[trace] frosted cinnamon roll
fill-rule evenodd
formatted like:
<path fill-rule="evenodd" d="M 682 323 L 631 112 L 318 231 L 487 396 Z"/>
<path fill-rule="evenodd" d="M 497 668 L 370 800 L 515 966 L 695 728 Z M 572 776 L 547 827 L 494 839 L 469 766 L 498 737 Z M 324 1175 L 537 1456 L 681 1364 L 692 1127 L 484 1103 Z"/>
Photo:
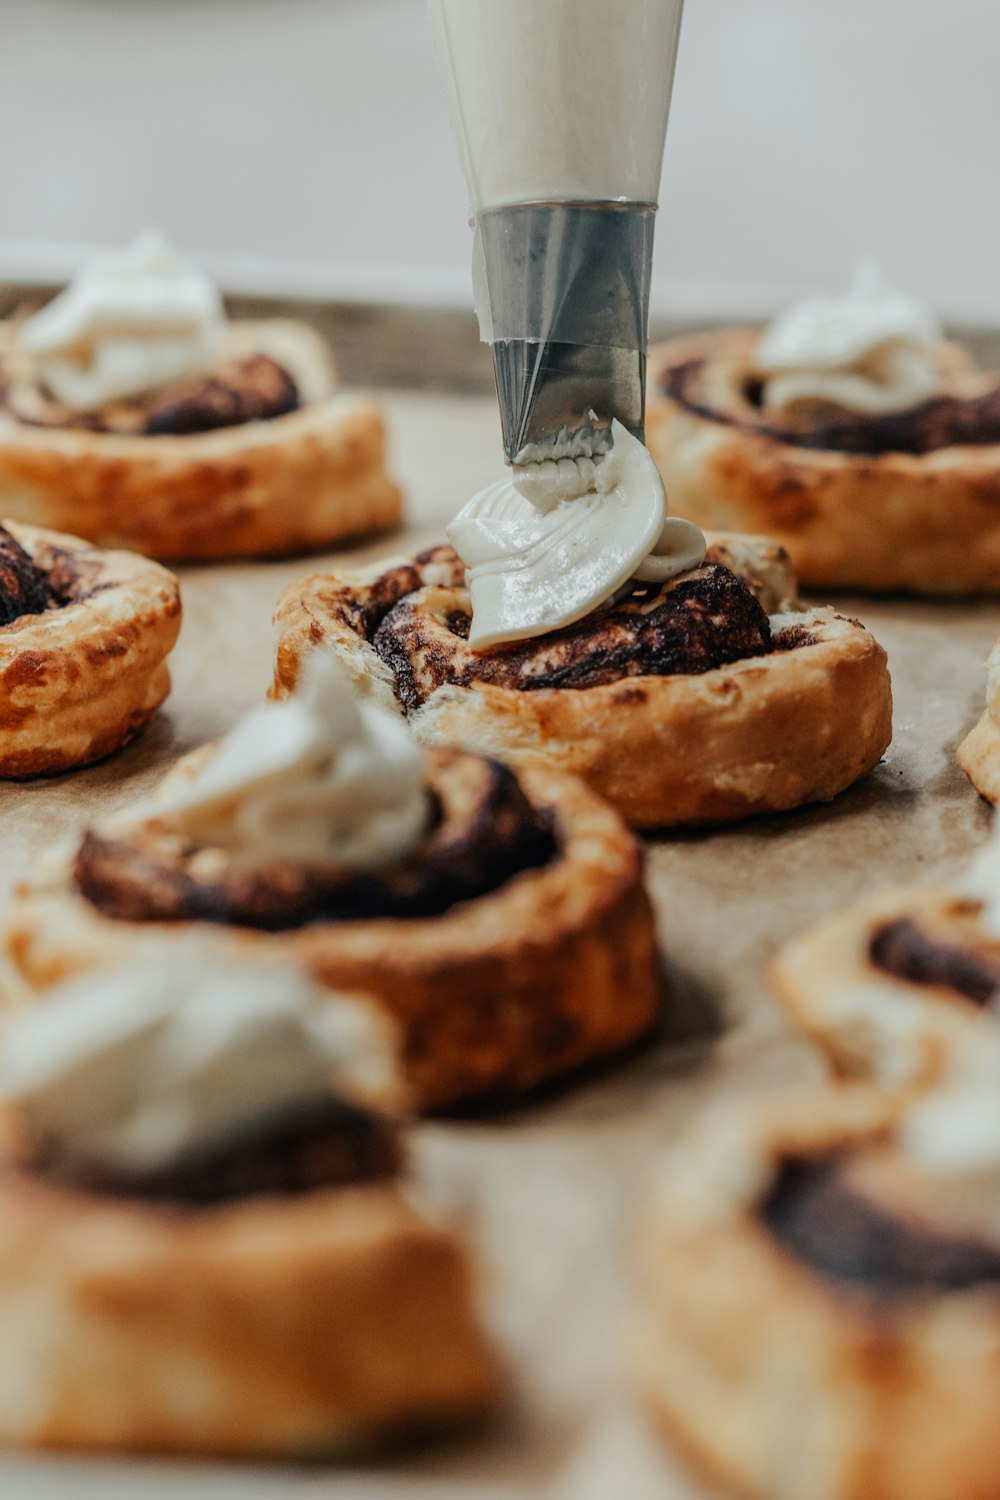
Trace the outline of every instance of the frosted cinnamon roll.
<path fill-rule="evenodd" d="M 95 972 L 53 991 L 45 1006 L 19 1012 L 0 1026 L 0 1298 L 9 1312 L 4 1337 L 20 1375 L 0 1389 L 0 1443 L 20 1446 L 241 1457 L 316 1456 L 405 1430 L 471 1418 L 491 1404 L 497 1369 L 476 1312 L 470 1263 L 457 1238 L 414 1205 L 420 1178 L 405 1169 L 391 1037 L 364 1001 L 329 994 L 290 970 L 220 959 L 199 945 L 174 941 L 149 949 L 144 962 Z"/>
<path fill-rule="evenodd" d="M 372 993 L 399 1030 L 403 1069 L 418 1104 L 426 1109 L 518 1093 L 634 1043 L 655 1019 L 660 999 L 656 946 L 639 847 L 615 813 L 570 775 L 543 767 L 518 772 L 482 755 L 451 748 L 420 750 L 400 717 L 353 696 L 335 660 L 317 652 L 296 695 L 255 711 L 223 741 L 180 762 L 152 804 L 108 819 L 40 863 L 15 893 L 3 934 L 10 999 L 35 1002 L 65 976 L 144 950 L 150 939 L 198 932 L 214 950 L 301 967 L 333 989 Z"/>
<path fill-rule="evenodd" d="M 330 645 L 361 691 L 405 714 L 416 736 L 427 744 L 459 744 L 523 767 L 548 764 L 575 772 L 637 827 L 651 828 L 724 822 L 831 798 L 872 769 L 891 738 L 891 692 L 884 651 L 856 620 L 799 605 L 786 553 L 759 537 L 701 534 L 685 520 L 667 516 L 664 490 L 646 449 L 616 424 L 616 449 L 579 476 L 583 494 L 564 495 L 565 475 L 514 477 L 477 495 L 448 529 L 453 543 L 397 564 L 376 564 L 364 572 L 318 575 L 288 587 L 278 604 L 274 695 L 289 693 L 314 649 Z"/>
<path fill-rule="evenodd" d="M 750 1102 L 713 1116 L 663 1164 L 644 1216 L 640 1246 L 641 1279 L 634 1342 L 641 1388 L 663 1429 L 712 1482 L 759 1500 L 800 1500 L 807 1495 L 843 1500 L 958 1500 L 995 1489 L 996 1348 L 1000 1333 L 1000 1132 L 995 1093 L 955 1091 L 904 1109 L 881 1092 L 844 1088 Z"/>
<path fill-rule="evenodd" d="M 954 596 L 1000 588 L 1000 527 L 991 520 L 1000 492 L 1000 378 L 975 370 L 962 350 L 945 340 L 936 319 L 916 301 L 888 287 L 873 268 L 865 267 L 844 297 L 811 299 L 788 309 L 766 327 L 726 329 L 664 344 L 651 357 L 648 440 L 673 500 L 703 526 L 758 531 L 786 546 L 803 584 Z"/>
<path fill-rule="evenodd" d="M 129 546 L 151 555 L 178 560 L 276 554 L 315 549 L 394 525 L 400 518 L 400 492 L 386 475 L 382 418 L 371 399 L 339 394 L 328 348 L 309 326 L 289 320 L 228 322 L 215 285 L 149 231 L 121 251 L 93 259 L 62 294 L 33 315 L 22 313 L 0 326 L 0 511 L 24 522 L 78 533 L 103 546 Z"/>

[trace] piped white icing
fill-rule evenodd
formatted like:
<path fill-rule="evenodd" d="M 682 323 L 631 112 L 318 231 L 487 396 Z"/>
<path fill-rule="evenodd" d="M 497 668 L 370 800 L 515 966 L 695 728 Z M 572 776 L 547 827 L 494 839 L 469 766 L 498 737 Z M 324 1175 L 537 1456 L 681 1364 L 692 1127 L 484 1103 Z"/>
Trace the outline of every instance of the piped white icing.
<path fill-rule="evenodd" d="M 906 409 L 927 400 L 941 390 L 942 378 L 936 352 L 943 336 L 938 319 L 915 299 L 889 286 L 876 265 L 867 261 L 858 267 L 850 290 L 840 297 L 814 297 L 783 310 L 764 330 L 755 349 L 754 366 L 765 377 L 762 400 L 766 410 L 793 409 L 799 404 L 826 403 L 857 411 L 872 413 Z"/>
<path fill-rule="evenodd" d="M 196 944 L 166 944 L 159 960 L 87 974 L 52 990 L 40 1004 L 12 1013 L 0 1029 L 0 1098 L 18 1108 L 30 1137 L 47 1159 L 72 1172 L 73 1166 L 139 1172 L 160 1168 L 231 1138 L 256 1121 L 332 1093 L 360 1101 L 392 1093 L 396 1067 L 382 1027 L 364 1005 L 321 989 L 296 968 L 222 961 Z"/>
<path fill-rule="evenodd" d="M 705 538 L 691 522 L 667 517 L 666 496 L 658 470 L 646 448 L 617 421 L 611 426 L 615 445 L 605 456 L 534 464 L 478 493 L 448 527 L 448 536 L 466 566 L 472 606 L 471 646 L 475 650 L 543 634 L 573 623 L 603 603 L 633 576 L 661 582 L 702 563 L 705 553 Z"/>
<path fill-rule="evenodd" d="M 357 698 L 332 652 L 321 648 L 309 656 L 299 688 L 291 698 L 255 709 L 224 739 L 198 774 L 158 810 L 167 823 L 199 844 L 227 849 L 242 865 L 262 867 L 285 861 L 301 866 L 375 868 L 405 856 L 419 843 L 430 821 L 430 801 L 424 782 L 422 753 L 401 716 L 373 702 Z"/>
<path fill-rule="evenodd" d="M 96 257 L 84 266 L 67 288 L 20 328 L 21 347 L 33 356 L 39 378 L 66 407 L 88 411 L 106 402 L 156 390 L 200 371 L 217 353 L 225 318 L 220 292 L 208 278 L 171 248 L 158 232 L 148 230 L 123 249 Z"/>

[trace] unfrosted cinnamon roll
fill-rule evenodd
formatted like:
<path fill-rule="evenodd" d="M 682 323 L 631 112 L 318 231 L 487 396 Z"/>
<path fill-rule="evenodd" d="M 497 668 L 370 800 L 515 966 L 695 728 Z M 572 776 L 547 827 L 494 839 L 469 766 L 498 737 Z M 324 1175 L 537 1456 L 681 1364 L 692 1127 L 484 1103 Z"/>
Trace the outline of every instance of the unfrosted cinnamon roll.
<path fill-rule="evenodd" d="M 99 550 L 78 538 L 11 521 L 0 527 L 0 776 L 18 779 L 63 772 L 98 761 L 123 745 L 144 727 L 169 692 L 170 679 L 166 661 L 179 632 L 181 609 L 177 580 L 165 569 L 132 553 Z"/>

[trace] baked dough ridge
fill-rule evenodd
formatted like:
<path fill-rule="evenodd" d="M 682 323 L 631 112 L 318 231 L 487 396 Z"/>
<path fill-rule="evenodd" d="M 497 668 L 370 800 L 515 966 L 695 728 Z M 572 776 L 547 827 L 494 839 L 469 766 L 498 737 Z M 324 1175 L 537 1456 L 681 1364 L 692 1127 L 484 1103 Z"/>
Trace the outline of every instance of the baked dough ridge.
<path fill-rule="evenodd" d="M 695 675 L 638 676 L 592 688 L 523 691 L 479 683 L 469 687 L 443 686 L 409 719 L 416 735 L 428 743 L 459 744 L 523 767 L 545 761 L 580 776 L 637 828 L 653 828 L 723 822 L 830 799 L 873 769 L 891 740 L 891 689 L 884 650 L 860 624 L 826 609 L 778 616 L 777 650 Z M 324 643 L 335 650 L 358 689 L 399 710 L 392 673 L 350 618 L 344 600 L 361 593 L 392 565 L 382 562 L 361 573 L 313 576 L 287 588 L 275 614 L 277 641 L 273 695 L 284 696 L 294 688 L 307 653 Z M 787 559 L 780 549 L 759 538 L 734 537 L 710 535 L 711 548 L 762 592 L 766 608 L 781 608 L 774 595 L 788 596 Z M 434 585 L 427 590 L 427 609 L 446 619 L 455 590 Z"/>
<path fill-rule="evenodd" d="M 806 449 L 712 415 L 737 416 L 748 408 L 744 392 L 758 329 L 733 328 L 668 342 L 651 351 L 646 440 L 664 478 L 672 509 L 706 528 L 758 532 L 772 537 L 788 549 L 801 581 L 808 586 L 955 596 L 1000 590 L 1000 444 L 956 445 L 921 454 L 889 452 L 873 455 Z M 697 410 L 663 393 L 665 372 L 694 359 L 705 361 L 704 382 L 707 411 Z M 987 376 L 956 368 L 948 382 L 956 389 L 979 390 Z"/>
<path fill-rule="evenodd" d="M 992 1500 L 997 1493 L 995 1442 L 1000 1306 L 996 1284 L 909 1296 L 875 1305 L 849 1292 L 795 1256 L 772 1233 L 757 1212 L 782 1161 L 874 1142 L 896 1123 L 899 1104 L 881 1090 L 852 1087 L 771 1099 L 712 1117 L 694 1144 L 688 1140 L 659 1175 L 641 1227 L 639 1249 L 640 1302 L 633 1342 L 639 1384 L 655 1418 L 694 1466 L 726 1490 L 759 1500 Z"/>
<path fill-rule="evenodd" d="M 421 1217 L 397 1186 L 384 1183 L 253 1198 L 193 1211 L 68 1188 L 7 1165 L 0 1172 L 0 1313 L 7 1355 L 0 1381 L 0 1442 L 41 1448 L 241 1457 L 312 1456 L 337 1452 L 401 1427 L 441 1424 L 483 1410 L 497 1394 L 498 1370 L 476 1314 L 470 1266 L 456 1238 Z"/>
<path fill-rule="evenodd" d="M 157 564 L 132 553 L 98 550 L 79 538 L 5 520 L 8 530 L 43 570 L 55 552 L 67 555 L 71 566 L 86 574 L 87 584 L 78 599 L 44 613 L 23 615 L 0 629 L 0 776 L 17 779 L 56 774 L 90 764 L 111 754 L 141 730 L 169 693 L 170 678 L 166 660 L 180 629 L 181 607 L 177 579 Z"/>
<path fill-rule="evenodd" d="M 165 560 L 188 561 L 293 554 L 322 548 L 394 526 L 401 518 L 401 493 L 385 472 L 385 431 L 378 405 L 368 397 L 338 393 L 324 342 L 308 326 L 275 320 L 231 325 L 234 345 L 272 353 L 298 383 L 305 405 L 278 417 L 196 434 L 125 435 L 28 425 L 0 411 L 0 511 L 24 522 L 83 535 L 106 547 L 128 547 Z M 0 326 L 0 356 L 13 337 L 10 327 Z"/>
<path fill-rule="evenodd" d="M 991 1071 L 1000 1079 L 1000 1024 L 991 1011 L 943 984 L 910 982 L 875 965 L 871 955 L 872 940 L 882 927 L 899 920 L 914 921 L 933 938 L 961 943 L 961 931 L 954 929 L 955 913 L 970 905 L 967 899 L 943 886 L 883 890 L 859 904 L 830 915 L 783 946 L 771 965 L 770 978 L 779 999 L 793 1022 L 823 1049 L 838 1075 L 868 1079 L 902 1090 L 919 1090 Z"/>
<path fill-rule="evenodd" d="M 44 990 L 67 976 L 140 953 L 146 942 L 193 930 L 223 953 L 274 957 L 304 966 L 330 988 L 373 994 L 398 1025 L 406 1080 L 418 1105 L 428 1111 L 467 1101 L 510 1097 L 632 1044 L 653 1024 L 662 998 L 652 911 L 642 880 L 642 851 L 617 814 L 575 778 L 549 766 L 519 769 L 518 779 L 531 804 L 551 819 L 559 857 L 515 876 L 493 891 L 432 918 L 389 918 L 323 923 L 276 934 L 209 923 L 140 923 L 111 920 L 78 893 L 71 880 L 75 848 L 54 851 L 21 883 L 8 909 L 2 934 L 5 997 L 16 1002 L 43 997 Z M 167 783 L 192 774 L 205 754 L 199 751 L 176 767 Z"/>

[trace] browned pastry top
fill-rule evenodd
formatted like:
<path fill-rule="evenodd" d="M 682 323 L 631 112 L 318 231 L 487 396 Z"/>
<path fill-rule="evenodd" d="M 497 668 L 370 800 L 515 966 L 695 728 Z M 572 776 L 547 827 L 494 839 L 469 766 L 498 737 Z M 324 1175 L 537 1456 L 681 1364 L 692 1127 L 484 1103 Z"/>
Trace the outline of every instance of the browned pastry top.
<path fill-rule="evenodd" d="M 387 613 L 373 635 L 374 648 L 395 674 L 398 696 L 407 711 L 419 707 L 444 683 L 466 686 L 479 682 L 525 691 L 559 688 L 584 689 L 639 675 L 701 674 L 736 660 L 767 654 L 773 649 L 767 614 L 744 580 L 721 564 L 712 563 L 662 585 L 637 583 L 624 600 L 603 607 L 574 624 L 548 635 L 473 652 L 466 645 L 471 622 L 466 598 L 447 616 L 445 635 L 421 612 L 421 595 L 408 595 Z"/>
<path fill-rule="evenodd" d="M 918 985 L 936 985 L 951 989 L 979 1005 L 987 1004 L 1000 988 L 1000 952 L 990 952 L 961 944 L 958 932 L 953 942 L 929 933 L 915 920 L 904 918 L 883 924 L 873 934 L 870 945 L 870 957 L 873 964 L 884 972 Z"/>
<path fill-rule="evenodd" d="M 123 921 L 206 921 L 273 931 L 297 929 L 312 923 L 383 917 L 426 917 L 440 914 L 461 902 L 490 893 L 519 872 L 545 864 L 557 853 L 551 830 L 540 822 L 512 772 L 494 760 L 457 750 L 434 749 L 427 752 L 427 783 L 437 811 L 430 831 L 416 852 L 377 872 L 351 869 L 307 870 L 286 863 L 263 871 L 241 869 L 223 850 L 198 848 L 153 820 L 130 833 L 105 834 L 90 829 L 84 836 L 75 860 L 74 877 L 79 891 L 106 916 Z"/>
<path fill-rule="evenodd" d="M 293 377 L 269 355 L 259 354 L 221 359 L 207 371 L 145 396 L 111 402 L 92 412 L 73 412 L 51 398 L 32 383 L 12 379 L 0 364 L 0 402 L 19 421 L 30 426 L 137 435 L 188 435 L 274 418 L 295 410 L 300 406 L 299 390 Z"/>
<path fill-rule="evenodd" d="M 839 1285 L 880 1298 L 892 1298 L 933 1291 L 954 1291 L 1000 1280 L 1000 1247 L 970 1237 L 937 1230 L 925 1222 L 879 1204 L 850 1179 L 855 1160 L 851 1152 L 841 1151 L 815 1157 L 785 1159 L 772 1189 L 760 1209 L 762 1220 L 782 1245 L 797 1258 Z"/>
<path fill-rule="evenodd" d="M 143 1174 L 75 1169 L 70 1173 L 43 1156 L 30 1162 L 30 1168 L 51 1179 L 65 1181 L 87 1192 L 158 1201 L 179 1206 L 207 1206 L 256 1195 L 290 1194 L 354 1183 L 388 1179 L 398 1174 L 403 1160 L 398 1132 L 388 1118 L 361 1107 L 330 1097 L 311 1100 L 292 1110 L 258 1120 L 230 1140 L 188 1156 L 170 1166 Z"/>
<path fill-rule="evenodd" d="M 796 447 L 861 455 L 875 455 L 892 452 L 918 455 L 957 445 L 986 445 L 1000 443 L 1000 386 L 974 395 L 942 395 L 907 410 L 874 415 L 850 415 L 830 412 L 801 425 L 767 420 L 761 408 L 762 382 L 756 378 L 749 379 L 744 387 L 745 407 L 730 412 L 708 401 L 702 388 L 706 360 L 691 359 L 667 369 L 661 377 L 661 392 L 679 405 L 706 419 L 756 432 L 773 439 Z"/>

